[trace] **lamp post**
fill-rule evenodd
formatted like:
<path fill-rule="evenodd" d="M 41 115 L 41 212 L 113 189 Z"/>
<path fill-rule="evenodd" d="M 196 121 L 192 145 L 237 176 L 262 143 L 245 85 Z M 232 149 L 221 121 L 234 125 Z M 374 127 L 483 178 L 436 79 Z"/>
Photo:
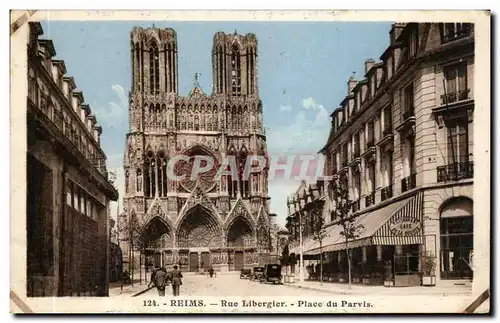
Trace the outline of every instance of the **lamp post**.
<path fill-rule="evenodd" d="M 303 200 L 303 198 L 299 196 L 298 201 L 299 207 L 298 211 L 299 215 L 299 239 L 300 249 L 299 270 L 299 279 L 302 284 L 304 281 L 303 259 L 303 254 L 304 252 L 303 247 L 302 218 L 301 200 Z"/>

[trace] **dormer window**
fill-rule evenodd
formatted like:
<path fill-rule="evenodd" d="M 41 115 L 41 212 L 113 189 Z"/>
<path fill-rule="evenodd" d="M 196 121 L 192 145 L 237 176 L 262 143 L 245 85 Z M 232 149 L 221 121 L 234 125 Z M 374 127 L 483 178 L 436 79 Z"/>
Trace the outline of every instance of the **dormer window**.
<path fill-rule="evenodd" d="M 448 42 L 469 36 L 471 34 L 472 28 L 472 24 L 470 23 L 446 23 L 441 25 L 442 33 L 442 39 L 443 43 Z"/>

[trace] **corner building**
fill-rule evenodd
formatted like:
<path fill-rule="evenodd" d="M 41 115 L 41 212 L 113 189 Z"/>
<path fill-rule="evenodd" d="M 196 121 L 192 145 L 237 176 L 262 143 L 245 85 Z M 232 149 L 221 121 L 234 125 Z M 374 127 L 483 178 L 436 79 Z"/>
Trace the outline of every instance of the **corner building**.
<path fill-rule="evenodd" d="M 40 22 L 30 22 L 27 49 L 28 64 L 27 87 L 27 198 L 26 202 L 27 250 L 27 276 L 26 285 L 28 297 L 79 296 L 108 296 L 109 276 L 109 216 L 108 211 L 109 201 L 118 201 L 118 192 L 109 181 L 106 166 L 106 156 L 101 147 L 102 129 L 89 105 L 85 103 L 83 92 L 77 89 L 74 77 L 67 75 L 65 61 L 56 58 L 56 50 L 51 39 L 42 39 L 43 31 Z"/>
<path fill-rule="evenodd" d="M 390 43 L 378 62 L 369 58 L 365 63 L 365 75 L 360 81 L 351 76 L 347 83 L 347 95 L 331 115 L 331 130 L 327 143 L 321 151 L 326 157 L 326 174 L 336 177 L 349 192 L 349 199 L 353 201 L 351 212 L 363 228 L 356 239 L 350 242 L 353 254 L 355 282 L 371 276 L 371 282 L 384 280 L 389 284 L 404 285 L 420 284 L 419 275 L 422 270 L 421 255 L 426 254 L 434 257 L 437 284 L 458 280 L 471 280 L 473 275 L 473 188 L 474 166 L 473 132 L 474 100 L 474 25 L 469 23 L 395 23 L 390 32 Z M 331 280 L 342 278 L 347 268 L 345 246 L 337 219 L 329 216 L 335 205 L 328 196 L 322 208 L 329 236 L 323 241 L 326 276 Z M 315 214 L 299 203 L 300 196 L 289 201 L 291 227 L 296 227 L 299 211 L 311 217 Z M 304 247 L 308 256 L 319 255 L 320 250 L 317 242 L 305 239 Z"/>
<path fill-rule="evenodd" d="M 257 72 L 257 39 L 252 33 L 247 35 L 216 33 L 213 39 L 212 57 L 213 91 L 210 95 L 205 94 L 197 83 L 187 96 L 178 95 L 178 68 L 177 33 L 172 29 L 134 28 L 131 33 L 132 65 L 132 83 L 129 106 L 129 131 L 127 135 L 124 162 L 125 178 L 124 217 L 135 218 L 142 233 L 144 261 L 145 266 L 170 266 L 178 263 L 184 271 L 199 271 L 213 266 L 217 271 L 237 270 L 264 262 L 271 249 L 271 229 L 274 216 L 269 217 L 267 171 L 252 174 L 248 181 L 243 179 L 242 170 L 248 155 L 266 155 L 266 140 L 262 120 L 262 104 L 258 95 Z M 237 177 L 223 176 L 218 182 L 213 179 L 221 162 L 228 155 L 235 156 L 239 168 Z M 193 181 L 190 177 L 194 156 L 212 157 L 216 162 L 211 171 L 201 174 Z M 189 161 L 178 161 L 173 168 L 177 176 L 186 175 L 185 179 L 178 181 L 167 178 L 167 162 L 177 155 L 191 156 Z"/>

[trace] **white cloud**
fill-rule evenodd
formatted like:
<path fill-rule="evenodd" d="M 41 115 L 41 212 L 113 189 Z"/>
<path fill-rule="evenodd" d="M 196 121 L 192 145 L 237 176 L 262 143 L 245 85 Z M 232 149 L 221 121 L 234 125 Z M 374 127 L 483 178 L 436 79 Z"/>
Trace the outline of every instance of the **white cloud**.
<path fill-rule="evenodd" d="M 128 113 L 128 100 L 127 95 L 124 89 L 121 85 L 116 84 L 111 86 L 111 89 L 114 91 L 117 98 L 114 100 L 109 102 L 107 107 L 98 108 L 96 111 L 98 122 L 102 125 L 112 128 L 121 123 Z"/>
<path fill-rule="evenodd" d="M 323 105 L 315 102 L 313 98 L 310 97 L 302 99 L 301 103 L 302 109 L 295 114 L 288 125 L 271 128 L 267 134 L 268 153 L 273 154 L 311 154 L 316 155 L 319 150 L 325 145 L 330 129 L 330 121 L 329 114 Z M 284 181 L 276 180 L 269 182 L 269 194 L 271 198 L 270 211 L 278 214 L 277 223 L 284 225 L 287 214 L 286 197 L 296 191 L 300 181 Z"/>
<path fill-rule="evenodd" d="M 291 111 L 292 109 L 292 107 L 288 105 L 284 105 L 280 106 L 280 111 L 285 112 Z"/>

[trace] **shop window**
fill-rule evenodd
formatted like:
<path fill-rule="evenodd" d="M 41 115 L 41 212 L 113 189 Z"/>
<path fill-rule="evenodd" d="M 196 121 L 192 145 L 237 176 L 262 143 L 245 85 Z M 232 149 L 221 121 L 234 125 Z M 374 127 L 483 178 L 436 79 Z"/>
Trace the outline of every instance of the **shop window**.
<path fill-rule="evenodd" d="M 455 198 L 444 207 L 441 212 L 440 227 L 440 250 L 440 263 L 441 279 L 471 279 L 473 275 L 472 267 L 473 265 L 473 226 L 472 201 L 466 198 Z"/>

